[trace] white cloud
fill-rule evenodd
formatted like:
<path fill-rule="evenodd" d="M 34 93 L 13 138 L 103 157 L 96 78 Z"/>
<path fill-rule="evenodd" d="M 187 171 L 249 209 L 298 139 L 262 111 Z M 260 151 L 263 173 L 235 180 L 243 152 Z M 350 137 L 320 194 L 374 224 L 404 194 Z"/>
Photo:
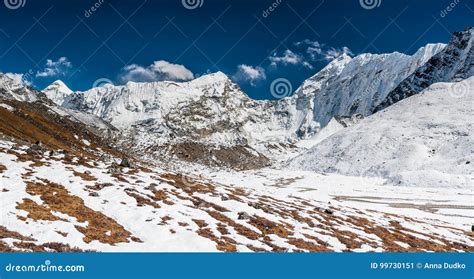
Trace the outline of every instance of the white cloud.
<path fill-rule="evenodd" d="M 347 47 L 344 47 L 341 49 L 332 48 L 324 52 L 324 58 L 329 61 L 331 61 L 340 56 L 344 54 L 346 54 L 352 56 L 353 54 L 351 50 Z"/>
<path fill-rule="evenodd" d="M 294 45 L 300 48 L 305 48 L 305 52 L 309 55 L 310 59 L 313 61 L 325 60 L 330 61 L 342 55 L 342 54 L 353 55 L 352 51 L 348 47 L 344 47 L 340 48 L 329 47 L 316 41 L 313 41 L 309 39 L 305 39 L 305 40 L 297 42 Z"/>
<path fill-rule="evenodd" d="M 311 69 L 313 67 L 306 61 L 305 61 L 304 57 L 291 51 L 292 50 L 286 49 L 282 56 L 277 56 L 276 52 L 273 56 L 269 57 L 272 66 L 277 66 L 278 64 L 289 65 L 295 65 L 302 64 L 302 65 Z"/>
<path fill-rule="evenodd" d="M 238 69 L 236 73 L 233 77 L 235 80 L 240 81 L 249 82 L 252 86 L 256 86 L 256 82 L 266 79 L 266 75 L 265 70 L 261 67 L 258 66 L 256 67 L 251 66 L 243 64 L 238 66 Z"/>
<path fill-rule="evenodd" d="M 122 72 L 119 77 L 120 81 L 125 83 L 129 81 L 142 82 L 161 81 L 165 80 L 170 81 L 186 81 L 190 80 L 194 78 L 194 74 L 188 69 L 185 66 L 177 64 L 173 64 L 163 60 L 156 61 L 147 67 L 144 67 L 136 64 L 128 65 L 122 68 Z"/>
<path fill-rule="evenodd" d="M 282 64 L 286 65 L 291 64 L 296 65 L 302 62 L 302 58 L 301 56 L 296 54 L 290 50 L 288 49 L 284 52 L 283 56 L 277 56 L 277 54 L 275 52 L 274 55 L 269 58 L 272 64 L 273 65 Z"/>
<path fill-rule="evenodd" d="M 54 61 L 50 59 L 47 60 L 45 67 L 42 71 L 38 71 L 36 74 L 36 77 L 43 77 L 41 78 L 52 77 L 63 76 L 67 74 L 68 72 L 72 67 L 72 63 L 65 57 L 61 57 L 56 61 Z"/>
<path fill-rule="evenodd" d="M 315 58 L 316 56 L 321 54 L 322 53 L 322 49 L 319 47 L 315 47 L 309 46 L 306 51 L 309 55 L 311 55 L 312 58 Z"/>
<path fill-rule="evenodd" d="M 312 41 L 309 39 L 305 39 L 305 40 L 297 42 L 294 44 L 298 47 L 305 47 L 306 49 L 305 53 L 306 52 L 310 56 L 313 61 L 318 59 L 316 58 L 319 56 L 320 56 L 323 50 L 322 49 L 322 45 L 317 41 Z"/>

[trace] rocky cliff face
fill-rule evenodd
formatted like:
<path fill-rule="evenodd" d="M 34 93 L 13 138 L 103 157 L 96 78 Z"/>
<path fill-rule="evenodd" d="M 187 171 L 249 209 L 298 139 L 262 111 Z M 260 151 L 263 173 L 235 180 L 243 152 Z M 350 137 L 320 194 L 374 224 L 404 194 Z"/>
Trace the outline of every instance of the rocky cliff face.
<path fill-rule="evenodd" d="M 374 108 L 373 112 L 381 110 L 399 101 L 414 95 L 420 92 L 431 85 L 438 82 L 449 82 L 462 80 L 474 75 L 474 51 L 473 47 L 474 33 L 474 28 L 469 28 L 462 32 L 456 32 L 450 42 L 443 50 L 433 57 L 425 64 L 404 80 L 393 90 L 388 94 L 378 106 Z"/>

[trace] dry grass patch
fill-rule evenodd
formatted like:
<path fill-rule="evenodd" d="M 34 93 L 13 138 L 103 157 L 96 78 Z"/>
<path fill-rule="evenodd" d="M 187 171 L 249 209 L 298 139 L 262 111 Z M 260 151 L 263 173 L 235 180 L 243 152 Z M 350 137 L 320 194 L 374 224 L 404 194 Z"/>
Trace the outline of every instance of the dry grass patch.
<path fill-rule="evenodd" d="M 209 193 L 215 193 L 215 187 L 210 184 L 201 183 L 196 181 L 192 178 L 182 175 L 168 173 L 161 175 L 161 178 L 165 180 L 165 182 L 170 183 L 174 186 L 181 189 L 189 195 L 193 195 L 195 192 L 204 194 Z"/>
<path fill-rule="evenodd" d="M 2 226 L 0 226 L 0 239 L 9 238 L 15 239 L 23 241 L 36 241 L 35 239 L 30 237 L 24 236 L 21 234 L 20 233 L 8 230 L 6 227 Z"/>
<path fill-rule="evenodd" d="M 160 218 L 162 219 L 161 220 L 160 225 L 168 225 L 168 221 L 174 220 L 169 216 L 164 216 Z"/>
<path fill-rule="evenodd" d="M 193 219 L 192 221 L 200 228 L 202 228 L 208 226 L 208 224 L 203 220 Z"/>
<path fill-rule="evenodd" d="M 248 244 L 250 245 L 246 245 L 246 247 L 254 252 L 267 252 L 267 250 L 262 248 L 256 247 L 252 245 Z"/>
<path fill-rule="evenodd" d="M 1 164 L 0 165 L 0 173 L 2 173 L 7 170 L 6 166 L 5 166 Z"/>
<path fill-rule="evenodd" d="M 56 242 L 52 242 L 46 243 L 40 245 L 29 242 L 14 242 L 13 245 L 17 248 L 28 251 L 33 252 L 97 252 L 93 250 L 84 250 L 77 247 L 72 247 L 67 244 L 60 243 Z"/>
<path fill-rule="evenodd" d="M 67 237 L 68 235 L 68 233 L 59 231 L 55 231 L 55 232 L 64 237 Z"/>
<path fill-rule="evenodd" d="M 129 196 L 135 199 L 137 203 L 137 206 L 141 207 L 147 205 L 157 209 L 160 208 L 161 208 L 161 206 L 150 198 L 146 196 L 141 194 L 137 191 L 133 189 L 129 188 L 127 188 L 126 190 L 125 188 L 125 193 Z"/>
<path fill-rule="evenodd" d="M 169 198 L 168 194 L 165 190 L 161 189 L 157 190 L 158 185 L 154 184 L 153 184 L 149 186 L 144 189 L 151 191 L 153 194 L 154 195 L 149 197 L 156 201 L 160 201 L 168 205 L 174 205 L 174 201 L 173 203 Z"/>
<path fill-rule="evenodd" d="M 408 229 L 404 227 L 397 221 L 393 220 L 389 221 L 389 227 L 383 227 L 365 218 L 350 216 L 345 221 L 368 234 L 374 234 L 382 240 L 382 247 L 385 251 L 394 252 L 412 252 L 431 251 L 435 252 L 474 251 L 474 247 L 462 243 L 452 242 L 438 236 Z M 338 239 L 350 249 L 359 248 L 363 244 L 367 244 L 376 247 L 381 246 L 375 242 L 365 239 L 351 232 L 337 230 L 329 228 Z M 402 247 L 399 243 L 405 243 L 409 247 Z"/>
<path fill-rule="evenodd" d="M 198 235 L 203 236 L 201 237 L 207 238 L 215 242 L 216 244 L 216 249 L 220 251 L 227 252 L 237 252 L 236 242 L 229 238 L 219 238 L 214 234 L 210 228 L 200 228 L 200 229 L 196 231 Z"/>
<path fill-rule="evenodd" d="M 121 152 L 109 147 L 105 140 L 93 134 L 86 125 L 71 120 L 66 117 L 62 117 L 55 113 L 51 113 L 48 107 L 38 102 L 31 103 L 9 100 L 5 103 L 15 108 L 14 112 L 0 109 L 0 133 L 25 142 L 33 143 L 39 141 L 44 142 L 44 148 L 50 150 L 65 150 L 80 157 L 87 157 L 96 158 L 98 157 L 89 150 L 99 147 L 103 150 L 116 156 L 124 156 Z M 91 144 L 91 146 L 86 146 L 81 139 L 87 139 Z"/>
<path fill-rule="evenodd" d="M 115 186 L 113 184 L 109 183 L 96 183 L 95 185 L 91 186 L 86 186 L 87 191 L 88 190 L 95 191 L 99 191 L 107 187 L 110 187 Z"/>
<path fill-rule="evenodd" d="M 294 238 L 290 238 L 288 242 L 290 244 L 300 249 L 303 249 L 304 251 L 315 252 L 330 252 L 331 250 L 327 248 L 327 246 L 320 245 L 306 240 Z"/>
<path fill-rule="evenodd" d="M 73 173 L 73 175 L 81 178 L 85 181 L 97 181 L 97 178 L 85 172 L 84 173 L 78 172 L 74 170 Z"/>
<path fill-rule="evenodd" d="M 249 221 L 249 225 L 250 224 L 259 229 L 264 235 L 273 234 L 278 235 L 278 236 L 283 238 L 287 238 L 291 235 L 293 235 L 293 232 L 289 230 L 289 227 L 279 223 L 273 222 L 262 217 L 257 216 L 253 216 Z"/>
<path fill-rule="evenodd" d="M 16 209 L 23 210 L 27 212 L 28 212 L 27 218 L 30 218 L 36 221 L 40 220 L 51 221 L 57 221 L 61 219 L 51 213 L 51 209 L 46 207 L 42 205 L 38 205 L 37 203 L 30 199 L 25 198 L 22 203 L 18 203 L 16 207 Z"/>
<path fill-rule="evenodd" d="M 215 219 L 231 227 L 239 234 L 251 240 L 256 240 L 260 237 L 262 236 L 262 235 L 249 228 L 234 221 L 223 214 L 217 211 L 211 211 L 211 210 L 206 212 Z"/>
<path fill-rule="evenodd" d="M 2 241 L 0 241 L 0 251 L 1 253 L 10 252 L 17 252 L 19 251 L 9 246 L 6 242 Z"/>
<path fill-rule="evenodd" d="M 51 210 L 60 212 L 76 218 L 80 222 L 86 222 L 89 224 L 85 227 L 77 225 L 75 226 L 77 230 L 84 234 L 83 240 L 87 243 L 96 240 L 103 243 L 113 244 L 123 242 L 129 242 L 129 238 L 131 237 L 131 233 L 126 230 L 112 218 L 106 216 L 100 212 L 95 211 L 85 206 L 84 201 L 79 197 L 71 195 L 63 186 L 43 180 L 43 183 L 38 183 L 28 182 L 26 190 L 28 194 L 35 195 L 39 195 L 41 199 Z"/>

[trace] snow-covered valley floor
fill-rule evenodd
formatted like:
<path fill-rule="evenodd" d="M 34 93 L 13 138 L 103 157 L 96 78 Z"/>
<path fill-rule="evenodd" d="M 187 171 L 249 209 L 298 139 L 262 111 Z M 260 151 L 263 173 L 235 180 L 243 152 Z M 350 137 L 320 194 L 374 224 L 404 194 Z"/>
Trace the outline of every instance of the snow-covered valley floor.
<path fill-rule="evenodd" d="M 265 169 L 257 171 L 238 172 L 199 170 L 188 173 L 166 171 L 164 167 L 149 167 L 121 168 L 109 161 L 71 155 L 56 154 L 39 158 L 26 154 L 26 147 L 0 140 L 0 188 L 1 202 L 0 245 L 3 250 L 22 251 L 143 251 L 152 252 L 175 251 L 359 251 L 474 251 L 474 236 L 471 230 L 474 214 L 472 189 L 415 188 L 384 185 L 384 181 L 376 179 L 317 174 L 309 172 Z"/>

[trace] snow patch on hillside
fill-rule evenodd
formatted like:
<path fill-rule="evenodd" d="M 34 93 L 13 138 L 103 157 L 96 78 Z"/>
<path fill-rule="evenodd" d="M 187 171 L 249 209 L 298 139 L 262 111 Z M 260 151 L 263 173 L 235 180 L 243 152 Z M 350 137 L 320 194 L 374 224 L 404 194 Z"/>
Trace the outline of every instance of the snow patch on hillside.
<path fill-rule="evenodd" d="M 331 172 L 349 175 L 361 175 L 386 177 L 393 182 L 408 185 L 432 187 L 472 187 L 474 176 L 473 156 L 474 152 L 474 125 L 472 120 L 474 115 L 474 77 L 458 83 L 441 83 L 435 84 L 420 94 L 404 100 L 386 109 L 363 120 L 359 123 L 341 131 L 326 139 L 305 153 L 290 161 L 288 166 L 293 169 L 308 170 L 320 172 Z M 453 88 L 459 87 L 466 88 L 463 95 L 456 94 Z"/>

